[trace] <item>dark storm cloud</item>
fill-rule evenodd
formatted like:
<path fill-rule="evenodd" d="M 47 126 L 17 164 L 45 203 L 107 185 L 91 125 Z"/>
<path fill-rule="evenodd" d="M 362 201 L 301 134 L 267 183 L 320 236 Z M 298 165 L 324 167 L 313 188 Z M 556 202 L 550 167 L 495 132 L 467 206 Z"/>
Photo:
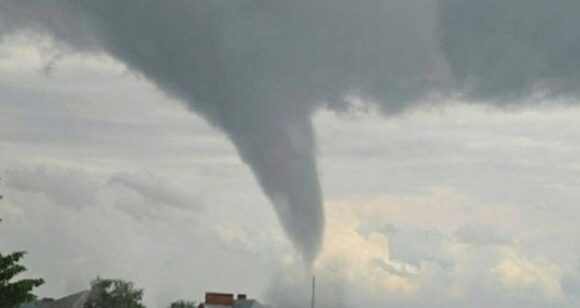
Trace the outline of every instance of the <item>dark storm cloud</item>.
<path fill-rule="evenodd" d="M 355 97 L 374 102 L 386 113 L 395 113 L 414 105 L 431 94 L 445 94 L 454 88 L 464 90 L 477 98 L 494 99 L 511 95 L 524 96 L 539 86 L 545 86 L 559 93 L 571 93 L 577 89 L 579 77 L 579 3 L 574 0 L 551 1 L 497 0 L 486 1 L 470 0 L 314 0 L 196 0 L 155 1 L 151 0 L 65 0 L 57 1 L 1 0 L 0 5 L 0 26 L 3 32 L 26 28 L 49 34 L 69 48 L 84 51 L 94 50 L 108 53 L 144 75 L 167 93 L 187 103 L 190 108 L 224 131 L 231 139 L 244 161 L 249 164 L 265 192 L 272 201 L 284 228 L 307 261 L 313 260 L 320 248 L 324 223 L 321 194 L 315 158 L 315 141 L 310 115 L 322 106 L 340 110 L 348 106 L 348 98 Z"/>
<path fill-rule="evenodd" d="M 447 57 L 448 62 L 463 89 L 476 98 L 506 103 L 507 99 L 516 100 L 529 96 L 531 92 L 541 91 L 551 95 L 570 94 L 579 95 L 580 84 L 580 1 L 572 0 L 545 1 L 541 0 L 441 0 L 440 8 L 442 41 L 441 45 Z"/>
<path fill-rule="evenodd" d="M 219 0 L 183 1 L 115 1 L 109 0 L 37 2 L 8 0 L 2 3 L 3 24 L 12 27 L 26 27 L 49 33 L 70 47 L 86 50 L 92 48 L 107 52 L 146 76 L 166 92 L 179 98 L 225 132 L 236 146 L 242 158 L 249 164 L 263 188 L 274 204 L 284 228 L 308 261 L 313 259 L 320 247 L 323 227 L 323 211 L 315 158 L 315 144 L 310 116 L 317 107 L 323 105 L 338 109 L 343 108 L 348 95 L 355 95 L 379 102 L 386 112 L 402 110 L 405 102 L 420 98 L 437 83 L 443 69 L 436 60 L 435 43 L 430 32 L 435 23 L 434 2 L 419 0 L 391 1 L 367 0 L 360 2 L 328 0 L 266 1 L 247 0 L 235 2 Z M 421 24 L 409 26 L 408 20 L 422 20 Z"/>

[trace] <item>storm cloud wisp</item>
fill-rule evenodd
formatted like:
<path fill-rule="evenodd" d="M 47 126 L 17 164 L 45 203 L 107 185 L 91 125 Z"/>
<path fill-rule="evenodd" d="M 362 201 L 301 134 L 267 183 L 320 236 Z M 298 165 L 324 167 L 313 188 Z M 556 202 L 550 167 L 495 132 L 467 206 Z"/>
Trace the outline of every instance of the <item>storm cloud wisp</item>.
<path fill-rule="evenodd" d="M 543 9 L 542 1 L 410 0 L 277 0 L 273 1 L 253 0 L 175 0 L 165 1 L 143 0 L 62 0 L 58 1 L 2 0 L 0 4 L 0 34 L 25 29 L 46 33 L 73 50 L 105 52 L 125 63 L 132 69 L 141 73 L 167 93 L 185 102 L 191 110 L 201 115 L 228 135 L 272 202 L 285 231 L 309 264 L 320 250 L 324 224 L 322 198 L 315 158 L 315 138 L 311 121 L 311 114 L 323 106 L 338 110 L 347 108 L 352 97 L 374 102 L 386 113 L 392 114 L 413 106 L 429 95 L 463 91 L 477 99 L 506 102 L 506 94 L 523 98 L 539 86 L 553 87 L 559 93 L 575 93 L 579 87 L 579 53 L 577 28 L 580 19 L 577 1 L 569 0 L 549 4 L 549 9 Z M 563 13 L 565 18 L 552 21 Z"/>

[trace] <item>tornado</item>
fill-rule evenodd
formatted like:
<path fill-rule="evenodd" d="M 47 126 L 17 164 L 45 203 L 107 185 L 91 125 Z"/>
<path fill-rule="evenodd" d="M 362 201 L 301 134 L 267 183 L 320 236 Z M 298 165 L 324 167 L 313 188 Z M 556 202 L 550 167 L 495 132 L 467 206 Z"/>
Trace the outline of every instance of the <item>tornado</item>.
<path fill-rule="evenodd" d="M 1 0 L 0 5 L 0 34 L 22 30 L 48 35 L 67 51 L 77 52 L 106 53 L 145 77 L 165 93 L 185 103 L 191 111 L 200 115 L 227 135 L 271 202 L 283 229 L 308 266 L 312 264 L 321 248 L 324 228 L 323 200 L 317 169 L 315 136 L 311 117 L 321 107 L 342 112 L 349 109 L 348 96 L 354 96 L 378 103 L 384 112 L 394 114 L 406 108 L 406 104 L 423 95 L 437 80 L 438 72 L 445 69 L 436 61 L 435 42 L 429 34 L 435 19 L 434 6 L 429 0 L 364 0 L 355 2 L 348 0 L 193 0 L 65 0 L 45 1 L 23 0 Z M 406 27 L 409 19 L 418 20 L 420 27 Z"/>
<path fill-rule="evenodd" d="M 324 221 L 323 200 L 316 161 L 316 139 L 311 118 L 316 111 L 323 108 L 347 113 L 352 98 L 373 104 L 387 117 L 393 117 L 406 110 L 457 99 L 501 106 L 527 102 L 538 92 L 554 96 L 580 98 L 580 2 L 576 0 L 547 1 L 543 0 L 183 0 L 0 0 L 0 36 L 17 31 L 40 33 L 54 38 L 57 46 L 72 52 L 106 53 L 145 77 L 166 94 L 181 101 L 227 135 L 271 202 L 284 230 L 307 264 L 313 264 L 322 244 Z"/>
<path fill-rule="evenodd" d="M 301 254 L 306 265 L 311 264 L 320 250 L 323 234 L 324 218 L 320 186 L 317 174 L 314 134 L 310 118 L 311 108 L 308 98 L 295 89 L 284 86 L 286 76 L 280 73 L 280 59 L 262 58 L 256 50 L 242 50 L 249 47 L 241 30 L 255 25 L 230 11 L 233 4 L 225 1 L 175 1 L 168 3 L 161 1 L 86 1 L 76 7 L 101 48 L 151 80 L 165 92 L 185 102 L 190 110 L 201 115 L 229 137 L 242 159 L 250 168 L 272 204 L 284 230 Z"/>

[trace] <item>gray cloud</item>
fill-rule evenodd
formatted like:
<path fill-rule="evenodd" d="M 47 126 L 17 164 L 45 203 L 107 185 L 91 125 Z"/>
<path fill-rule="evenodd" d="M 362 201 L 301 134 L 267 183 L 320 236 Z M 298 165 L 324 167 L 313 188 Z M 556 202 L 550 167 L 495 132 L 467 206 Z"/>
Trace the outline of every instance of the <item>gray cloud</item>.
<path fill-rule="evenodd" d="M 12 168 L 5 171 L 6 179 L 6 183 L 8 187 L 19 191 L 37 193 L 41 194 L 56 204 L 60 206 L 76 209 L 96 204 L 96 196 L 98 189 L 98 184 L 80 171 L 73 169 L 55 168 L 51 168 L 43 166 L 39 166 L 35 168 Z"/>
<path fill-rule="evenodd" d="M 167 93 L 186 102 L 190 108 L 224 131 L 231 139 L 244 161 L 250 165 L 263 189 L 273 203 L 284 228 L 307 261 L 311 261 L 320 249 L 323 226 L 322 200 L 315 158 L 315 141 L 310 115 L 323 105 L 341 111 L 351 96 L 374 102 L 386 113 L 395 113 L 411 106 L 432 94 L 445 93 L 454 88 L 466 91 L 475 98 L 496 99 L 511 96 L 523 97 L 542 85 L 557 93 L 572 93 L 578 88 L 578 3 L 573 0 L 547 4 L 541 1 L 409 0 L 379 1 L 316 0 L 276 1 L 245 0 L 234 3 L 225 0 L 173 1 L 134 0 L 122 1 L 67 0 L 48 2 L 5 0 L 0 5 L 0 27 L 6 32 L 19 27 L 52 34 L 61 43 L 76 50 L 106 52 L 140 72 Z M 436 33 L 440 24 L 442 41 Z"/>
<path fill-rule="evenodd" d="M 109 180 L 109 184 L 115 185 L 121 185 L 130 189 L 136 192 L 155 204 L 163 204 L 184 209 L 200 208 L 200 202 L 197 197 L 192 195 L 181 189 L 151 174 L 140 175 L 126 172 L 121 172 L 111 176 Z"/>
<path fill-rule="evenodd" d="M 486 246 L 503 245 L 507 245 L 511 244 L 511 241 L 503 236 L 498 234 L 492 230 L 484 226 L 472 225 L 466 225 L 461 227 L 454 232 L 454 240 L 459 242 L 476 246 Z"/>
<path fill-rule="evenodd" d="M 374 265 L 388 273 L 400 276 L 407 278 L 413 276 L 413 273 L 409 272 L 409 271 L 406 267 L 401 268 L 397 268 L 381 259 L 376 258 L 372 261 Z"/>
<path fill-rule="evenodd" d="M 364 224 L 360 226 L 357 230 L 358 233 L 366 239 L 368 239 L 371 234 L 376 232 L 386 234 L 384 235 L 389 235 L 394 234 L 401 231 L 392 224 L 388 223 L 380 226 L 375 226 L 371 224 Z"/>
<path fill-rule="evenodd" d="M 407 229 L 388 235 L 389 241 L 389 248 L 392 259 L 399 260 L 417 266 L 423 261 L 428 261 L 436 263 L 444 267 L 452 265 L 452 263 L 446 255 L 444 243 L 447 241 L 447 236 L 441 232 L 437 230 Z"/>
<path fill-rule="evenodd" d="M 545 91 L 549 94 L 578 94 L 580 81 L 580 2 L 573 0 L 550 1 L 534 0 L 492 0 L 488 1 L 470 0 L 441 0 L 440 19 L 442 35 L 442 47 L 459 82 L 466 90 L 477 98 L 490 99 L 499 99 L 503 103 L 528 95 L 535 90 Z"/>

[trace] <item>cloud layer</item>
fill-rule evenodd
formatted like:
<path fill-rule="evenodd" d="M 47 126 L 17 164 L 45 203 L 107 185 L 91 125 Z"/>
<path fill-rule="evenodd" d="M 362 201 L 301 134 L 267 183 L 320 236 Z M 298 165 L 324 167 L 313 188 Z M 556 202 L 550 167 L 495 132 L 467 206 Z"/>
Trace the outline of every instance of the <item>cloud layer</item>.
<path fill-rule="evenodd" d="M 5 0 L 0 5 L 0 24 L 3 33 L 21 28 L 49 34 L 72 50 L 106 52 L 142 74 L 170 95 L 178 98 L 228 135 L 244 161 L 249 164 L 266 194 L 274 205 L 283 226 L 308 263 L 314 260 L 320 248 L 324 225 L 322 199 L 315 156 L 315 141 L 310 115 L 321 106 L 343 111 L 353 98 L 374 102 L 387 114 L 407 109 L 432 96 L 461 92 L 473 98 L 505 103 L 530 96 L 535 92 L 565 94 L 576 93 L 579 85 L 578 1 L 570 0 L 549 4 L 544 1 L 408 0 L 382 1 L 378 0 L 350 1 L 345 0 L 245 1 L 206 0 L 196 1 L 91 0 L 42 2 L 27 0 Z"/>

